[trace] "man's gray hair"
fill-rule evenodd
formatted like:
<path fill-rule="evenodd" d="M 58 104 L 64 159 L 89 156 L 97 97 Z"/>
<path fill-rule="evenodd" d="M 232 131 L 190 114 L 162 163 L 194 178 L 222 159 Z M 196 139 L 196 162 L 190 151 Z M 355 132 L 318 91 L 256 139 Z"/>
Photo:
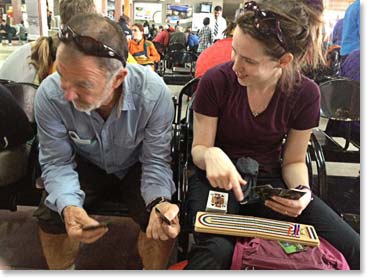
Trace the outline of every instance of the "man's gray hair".
<path fill-rule="evenodd" d="M 123 31 L 117 23 L 101 15 L 97 14 L 81 14 L 73 17 L 67 24 L 78 34 L 91 37 L 100 42 L 110 47 L 126 60 L 128 56 L 128 47 L 126 38 Z M 113 58 L 95 57 L 100 66 L 104 68 L 111 75 L 115 74 L 122 67 L 122 63 L 118 60 Z M 70 46 L 74 49 L 80 51 L 74 42 L 72 43 L 67 43 L 68 47 Z"/>
<path fill-rule="evenodd" d="M 80 14 L 87 14 L 96 13 L 96 8 L 94 2 L 94 0 L 61 0 L 60 3 L 60 11 L 61 23 L 64 24 L 68 23 L 69 20 L 74 16 Z"/>

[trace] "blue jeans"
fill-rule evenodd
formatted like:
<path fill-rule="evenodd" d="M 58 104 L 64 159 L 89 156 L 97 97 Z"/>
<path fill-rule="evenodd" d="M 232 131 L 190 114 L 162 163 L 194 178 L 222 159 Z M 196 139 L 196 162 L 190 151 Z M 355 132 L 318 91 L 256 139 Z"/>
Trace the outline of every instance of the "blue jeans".
<path fill-rule="evenodd" d="M 266 207 L 262 202 L 254 204 L 240 205 L 236 200 L 233 193 L 229 191 L 228 208 L 228 213 L 260 217 L 286 221 L 296 222 L 315 226 L 318 235 L 324 238 L 342 253 L 346 259 L 351 269 L 360 270 L 360 239 L 359 234 L 355 231 L 337 214 L 320 199 L 314 195 L 313 199 L 298 218 L 284 216 Z M 198 233 L 194 233 L 195 242 L 189 255 L 189 261 L 188 266 L 184 269 L 229 269 L 231 265 L 236 237 Z M 212 188 L 206 177 L 205 171 L 196 168 L 196 173 L 189 179 L 188 197 L 185 205 L 188 216 L 188 224 L 193 226 L 195 217 L 197 211 L 205 211 L 208 194 Z M 279 175 L 271 177 L 258 176 L 257 184 L 260 185 L 271 183 L 273 187 L 286 187 Z"/>
<path fill-rule="evenodd" d="M 9 40 L 8 41 L 10 44 L 12 41 L 13 36 L 11 32 L 7 33 L 0 33 L 0 43 L 2 42 L 2 38 L 4 37 Z"/>

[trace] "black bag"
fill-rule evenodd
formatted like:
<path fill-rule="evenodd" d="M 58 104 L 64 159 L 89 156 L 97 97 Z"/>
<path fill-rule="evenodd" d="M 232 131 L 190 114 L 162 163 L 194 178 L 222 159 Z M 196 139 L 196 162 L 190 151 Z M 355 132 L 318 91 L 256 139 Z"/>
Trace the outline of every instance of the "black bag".
<path fill-rule="evenodd" d="M 25 113 L 11 93 L 6 87 L 0 84 L 0 151 L 6 149 L 10 147 L 19 145 L 23 144 L 34 137 L 35 133 L 34 130 Z"/>
<path fill-rule="evenodd" d="M 249 204 L 261 202 L 261 198 L 254 192 L 253 188 L 256 186 L 257 182 L 257 177 L 259 169 L 259 165 L 257 161 L 251 158 L 247 157 L 243 157 L 239 159 L 238 158 L 236 165 L 237 170 L 238 170 L 242 177 L 247 183 L 247 185 L 242 187 L 242 189 L 244 196 L 244 200 L 240 203 L 243 204 Z"/>

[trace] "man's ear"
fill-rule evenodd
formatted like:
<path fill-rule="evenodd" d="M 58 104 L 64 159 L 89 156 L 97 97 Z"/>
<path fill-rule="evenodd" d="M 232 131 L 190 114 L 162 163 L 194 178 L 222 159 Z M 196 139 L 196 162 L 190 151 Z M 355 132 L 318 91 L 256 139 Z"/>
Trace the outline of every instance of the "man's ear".
<path fill-rule="evenodd" d="M 284 54 L 279 60 L 279 65 L 281 68 L 285 68 L 286 67 L 292 62 L 294 58 L 293 54 L 287 52 L 287 53 Z"/>
<path fill-rule="evenodd" d="M 117 74 L 115 74 L 112 86 L 113 86 L 113 89 L 116 89 L 121 86 L 121 85 L 126 77 L 128 73 L 127 69 L 124 67 L 119 70 Z"/>

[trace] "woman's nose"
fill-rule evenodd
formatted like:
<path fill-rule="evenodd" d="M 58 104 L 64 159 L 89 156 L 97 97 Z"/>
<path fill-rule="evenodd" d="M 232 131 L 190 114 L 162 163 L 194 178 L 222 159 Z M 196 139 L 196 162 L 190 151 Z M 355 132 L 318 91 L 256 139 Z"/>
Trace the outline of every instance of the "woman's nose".
<path fill-rule="evenodd" d="M 232 56 L 233 66 L 233 68 L 232 66 L 233 71 L 237 72 L 240 66 L 239 67 L 239 62 L 237 58 L 235 57 L 237 56 Z"/>

